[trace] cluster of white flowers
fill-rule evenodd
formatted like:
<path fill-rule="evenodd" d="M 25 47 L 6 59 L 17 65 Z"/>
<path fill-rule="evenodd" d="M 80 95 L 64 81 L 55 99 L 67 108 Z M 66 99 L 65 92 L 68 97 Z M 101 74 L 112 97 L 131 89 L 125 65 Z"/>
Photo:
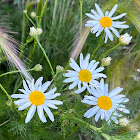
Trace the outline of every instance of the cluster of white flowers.
<path fill-rule="evenodd" d="M 99 121 L 97 120 L 101 117 L 102 121 L 104 119 L 109 122 L 112 120 L 116 123 L 118 124 L 117 116 L 118 117 L 122 117 L 122 114 L 118 114 L 117 110 L 121 111 L 125 113 L 130 113 L 125 107 L 123 104 L 129 101 L 125 96 L 126 95 L 118 94 L 124 89 L 119 87 L 118 87 L 113 90 L 109 92 L 108 89 L 108 84 L 104 84 L 104 80 L 102 78 L 99 83 L 97 80 L 97 79 L 103 77 L 103 78 L 107 78 L 108 77 L 104 74 L 99 72 L 104 71 L 104 67 L 101 67 L 97 68 L 97 67 L 99 63 L 94 60 L 93 59 L 90 63 L 89 61 L 90 57 L 89 53 L 84 60 L 83 55 L 81 52 L 80 57 L 80 68 L 78 65 L 71 57 L 70 67 L 74 69 L 75 70 L 68 70 L 68 73 L 64 74 L 65 77 L 69 77 L 63 81 L 66 83 L 70 83 L 72 82 L 69 87 L 70 90 L 77 86 L 78 84 L 78 89 L 73 92 L 78 93 L 80 93 L 87 89 L 91 95 L 90 96 L 86 95 L 82 101 L 82 103 L 85 103 L 93 106 L 95 106 L 90 109 L 84 114 L 84 117 L 91 118 L 94 114 L 95 116 L 95 121 Z M 112 114 L 113 112 L 113 116 Z"/>
<path fill-rule="evenodd" d="M 96 59 L 89 62 L 90 58 L 90 53 L 84 58 L 82 52 L 80 55 L 80 67 L 71 57 L 70 62 L 70 67 L 74 70 L 66 70 L 69 72 L 64 74 L 65 77 L 67 77 L 64 81 L 64 83 L 71 83 L 69 86 L 69 90 L 79 87 L 73 92 L 77 94 L 82 92 L 87 89 L 90 95 L 91 96 L 85 95 L 83 100 L 80 102 L 94 106 L 88 110 L 84 115 L 84 117 L 90 118 L 95 115 L 95 121 L 98 121 L 100 117 L 102 121 L 104 118 L 109 124 L 112 119 L 116 124 L 120 123 L 120 125 L 125 126 L 130 122 L 123 118 L 118 121 L 116 117 L 122 117 L 122 114 L 119 114 L 118 111 L 122 111 L 124 113 L 130 113 L 123 104 L 129 101 L 124 94 L 118 94 L 124 89 L 119 87 L 118 87 L 109 92 L 108 84 L 104 84 L 104 79 L 98 80 L 100 78 L 107 78 L 106 74 L 101 73 L 104 69 L 104 67 L 97 68 L 99 62 L 96 62 Z M 49 108 L 57 109 L 58 107 L 54 105 L 60 105 L 64 103 L 57 100 L 52 100 L 56 97 L 62 95 L 59 93 L 54 94 L 56 90 L 56 87 L 48 92 L 45 92 L 48 88 L 51 83 L 50 81 L 45 82 L 42 86 L 43 77 L 40 77 L 35 83 L 35 79 L 25 81 L 23 80 L 24 89 L 18 89 L 24 94 L 13 94 L 11 98 L 21 98 L 13 103 L 19 106 L 18 110 L 23 110 L 30 106 L 31 106 L 27 114 L 25 121 L 27 124 L 31 120 L 36 110 L 36 108 L 39 117 L 42 122 L 46 122 L 47 121 L 43 111 L 44 109 L 51 121 L 54 121 L 54 117 L 52 113 Z M 90 27 L 93 34 L 96 33 L 96 37 L 98 37 L 104 29 L 106 34 L 105 39 L 105 44 L 109 38 L 113 42 L 113 38 L 112 31 L 119 39 L 120 43 L 127 45 L 129 44 L 132 38 L 128 33 L 120 36 L 120 35 L 116 28 L 128 28 L 129 26 L 124 24 L 127 22 L 113 21 L 121 18 L 126 15 L 126 13 L 113 17 L 113 15 L 117 9 L 118 5 L 117 4 L 113 7 L 111 11 L 106 11 L 104 15 L 98 4 L 95 5 L 97 12 L 93 9 L 91 10 L 92 14 L 86 13 L 87 16 L 91 18 L 91 20 L 88 20 L 85 26 Z M 42 34 L 43 30 L 40 28 L 30 27 L 30 32 L 29 34 L 32 38 Z M 110 65 L 111 57 L 107 57 L 102 59 L 102 66 L 106 66 Z M 64 71 L 64 68 L 60 66 L 56 66 L 56 72 L 60 72 Z M 33 12 L 32 11 L 30 17 L 35 18 L 37 13 Z M 42 66 L 38 64 L 35 68 L 37 70 L 41 70 Z M 27 10 L 24 10 L 25 15 L 27 12 Z"/>
<path fill-rule="evenodd" d="M 29 35 L 32 37 L 34 37 L 42 34 L 43 32 L 42 28 L 39 28 L 35 29 L 34 27 L 30 27 L 30 31 Z"/>

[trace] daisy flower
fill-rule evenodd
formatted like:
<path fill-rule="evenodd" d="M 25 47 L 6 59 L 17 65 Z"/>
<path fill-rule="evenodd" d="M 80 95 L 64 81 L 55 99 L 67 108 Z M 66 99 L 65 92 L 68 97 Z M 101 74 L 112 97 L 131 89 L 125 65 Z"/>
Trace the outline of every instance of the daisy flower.
<path fill-rule="evenodd" d="M 121 111 L 125 113 L 131 113 L 124 107 L 126 106 L 122 104 L 125 103 L 129 101 L 130 100 L 126 98 L 125 95 L 121 94 L 118 94 L 124 89 L 119 87 L 118 87 L 113 90 L 109 92 L 108 91 L 108 84 L 105 84 L 104 86 L 104 81 L 105 80 L 101 79 L 99 87 L 96 87 L 96 89 L 93 87 L 91 87 L 89 91 L 92 96 L 88 96 L 86 95 L 82 101 L 84 103 L 95 106 L 91 108 L 84 114 L 84 117 L 91 118 L 94 114 L 96 123 L 101 116 L 101 120 L 105 119 L 105 120 L 110 122 L 109 118 L 110 119 L 114 121 L 114 122 L 118 124 L 117 116 L 118 117 L 122 117 L 122 114 L 118 114 L 116 110 Z"/>
<path fill-rule="evenodd" d="M 96 33 L 96 37 L 98 37 L 101 33 L 104 30 L 106 34 L 105 39 L 105 43 L 107 42 L 108 38 L 112 41 L 113 41 L 113 36 L 111 32 L 112 31 L 119 39 L 120 35 L 119 32 L 114 28 L 120 28 L 125 29 L 123 28 L 127 28 L 130 26 L 123 24 L 127 22 L 113 21 L 119 19 L 126 15 L 128 13 L 124 13 L 120 15 L 113 17 L 112 17 L 116 10 L 118 6 L 117 4 L 114 6 L 110 12 L 108 11 L 105 12 L 105 14 L 103 13 L 98 4 L 95 4 L 95 5 L 97 12 L 94 10 L 93 9 L 91 10 L 92 14 L 88 13 L 85 14 L 93 20 L 88 20 L 86 24 L 84 25 L 88 27 L 92 27 L 91 30 L 91 31 L 93 34 Z"/>
<path fill-rule="evenodd" d="M 45 111 L 52 122 L 54 121 L 54 117 L 49 107 L 54 109 L 58 109 L 58 107 L 54 105 L 59 105 L 63 104 L 63 102 L 56 100 L 52 100 L 58 96 L 62 95 L 59 93 L 54 94 L 56 90 L 56 87 L 51 90 L 47 92 L 45 92 L 48 88 L 48 86 L 52 83 L 49 81 L 45 82 L 42 86 L 42 83 L 43 77 L 40 77 L 34 84 L 34 79 L 31 80 L 33 81 L 26 80 L 28 81 L 24 81 L 23 79 L 23 83 L 24 89 L 20 89 L 18 90 L 25 94 L 14 94 L 10 96 L 13 98 L 19 98 L 19 100 L 13 102 L 17 105 L 19 106 L 18 110 L 23 110 L 30 106 L 31 106 L 27 114 L 27 116 L 25 120 L 25 123 L 28 123 L 32 118 L 37 108 L 37 112 L 40 119 L 43 123 L 46 122 L 47 122 L 46 117 L 44 115 L 44 111 L 42 110 L 46 110 Z M 27 84 L 28 82 L 28 86 Z"/>
<path fill-rule="evenodd" d="M 94 79 L 97 79 L 101 77 L 106 78 L 106 75 L 101 73 L 98 73 L 104 70 L 104 67 L 101 67 L 97 68 L 97 67 L 99 63 L 94 60 L 92 60 L 89 64 L 90 54 L 88 54 L 84 60 L 83 55 L 81 52 L 80 57 L 80 66 L 78 66 L 78 64 L 71 58 L 70 57 L 71 62 L 70 63 L 70 67 L 74 69 L 75 70 L 66 70 L 69 72 L 63 75 L 66 77 L 69 77 L 63 81 L 66 83 L 68 83 L 72 82 L 72 83 L 69 87 L 70 90 L 74 88 L 74 87 L 78 85 L 78 89 L 74 92 L 76 93 L 80 93 L 82 92 L 91 85 L 94 86 L 98 86 L 99 82 L 96 80 Z"/>

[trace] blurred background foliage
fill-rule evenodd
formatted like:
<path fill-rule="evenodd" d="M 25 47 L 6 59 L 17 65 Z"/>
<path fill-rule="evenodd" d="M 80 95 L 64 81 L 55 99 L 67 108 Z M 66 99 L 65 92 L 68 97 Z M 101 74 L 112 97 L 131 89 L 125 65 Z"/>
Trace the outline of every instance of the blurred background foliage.
<path fill-rule="evenodd" d="M 111 135 L 111 139 L 133 140 L 137 132 L 140 131 L 140 77 L 140 54 L 140 34 L 139 36 L 140 28 L 140 1 L 138 0 L 83 0 L 83 23 L 86 18 L 85 13 L 90 11 L 90 9 L 94 9 L 94 3 L 96 2 L 102 7 L 103 11 L 111 9 L 115 3 L 119 4 L 117 11 L 119 13 L 127 12 L 127 15 L 124 19 L 131 28 L 124 30 L 119 30 L 120 35 L 127 32 L 133 36 L 132 42 L 127 46 L 120 46 L 115 50 L 106 55 L 112 57 L 111 65 L 107 66 L 104 72 L 108 77 L 107 81 L 110 85 L 110 90 L 118 86 L 125 88 L 122 93 L 126 94 L 130 101 L 127 105 L 131 113 L 125 116 L 131 121 L 128 127 L 121 127 L 112 123 L 110 126 L 106 126 L 104 130 L 107 134 Z M 54 124 L 49 121 L 43 125 L 36 114 L 29 124 L 25 124 L 24 121 L 27 111 L 28 110 L 22 111 L 20 115 L 12 109 L 7 98 L 1 89 L 0 92 L 0 140 L 20 140 L 24 139 L 31 140 L 41 140 L 45 139 L 49 140 L 61 140 L 65 139 L 69 140 L 86 139 L 84 140 L 95 139 L 100 140 L 104 138 L 99 133 L 91 131 L 88 127 L 84 126 L 80 123 L 75 123 L 71 116 L 75 114 L 77 118 L 83 118 L 83 113 L 90 107 L 81 103 L 81 99 L 78 95 L 74 95 L 73 90 L 69 93 L 63 83 L 62 71 L 55 79 L 55 84 L 61 93 L 63 88 L 62 96 L 60 100 L 64 101 L 64 105 L 59 108 L 58 113 L 55 114 L 55 110 L 52 112 L 56 115 Z M 39 38 L 40 41 L 50 59 L 54 69 L 59 65 L 65 67 L 68 62 L 73 49 L 75 40 L 78 38 L 80 25 L 80 0 L 48 0 L 47 6 L 46 6 L 42 20 L 41 26 L 43 30 L 43 34 Z M 37 14 L 38 18 L 40 18 L 41 9 L 43 8 L 44 0 L 40 0 L 40 3 L 35 3 L 35 0 L 0 0 L 0 11 L 1 23 L 18 34 L 13 34 L 13 37 L 26 46 L 23 48 L 23 54 L 21 57 L 22 61 L 26 64 L 28 68 L 33 68 L 36 64 L 40 63 L 43 67 L 42 71 L 37 72 L 33 70 L 31 73 L 36 80 L 39 76 L 43 76 L 46 82 L 52 78 L 50 69 L 36 42 L 31 39 L 29 35 L 29 29 L 32 25 L 22 12 L 25 8 L 28 12 L 28 16 L 34 10 Z M 17 89 L 22 86 L 22 80 L 19 74 L 14 74 L 12 75 L 8 75 L 1 77 L 0 83 L 2 84 L 9 94 L 18 93 Z M 95 35 L 89 33 L 81 52 L 85 55 L 88 53 L 92 54 L 93 50 L 97 47 L 99 40 Z M 106 44 L 103 43 L 104 39 L 102 41 L 100 48 L 97 52 L 94 57 L 97 60 L 101 54 L 115 45 L 119 42 L 116 36 L 113 42 L 110 41 Z M 1 50 L 0 51 L 0 74 L 10 71 L 9 67 L 7 64 L 6 59 Z M 84 118 L 84 121 L 100 128 L 104 122 L 95 123 L 93 117 L 92 120 Z"/>

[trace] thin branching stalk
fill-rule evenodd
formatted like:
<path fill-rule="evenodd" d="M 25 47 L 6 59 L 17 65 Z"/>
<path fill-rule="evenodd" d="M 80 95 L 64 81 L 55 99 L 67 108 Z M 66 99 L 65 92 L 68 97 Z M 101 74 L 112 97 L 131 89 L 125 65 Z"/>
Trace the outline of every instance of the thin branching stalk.
<path fill-rule="evenodd" d="M 115 49 L 122 44 L 120 43 L 118 43 L 118 44 L 110 49 L 100 56 L 98 60 L 99 60 L 111 51 Z"/>
<path fill-rule="evenodd" d="M 33 25 L 36 29 L 36 26 L 34 22 L 32 20 L 28 15 L 26 12 L 25 14 L 28 19 Z"/>
<path fill-rule="evenodd" d="M 41 12 L 41 13 L 38 24 L 38 27 L 40 27 L 40 26 L 42 19 L 45 8 L 47 4 L 48 0 L 45 1 L 42 11 Z"/>
<path fill-rule="evenodd" d="M 43 53 L 49 65 L 52 72 L 52 75 L 54 75 L 54 71 L 50 61 L 44 49 L 40 43 L 37 37 L 35 38 L 37 42 Z"/>
<path fill-rule="evenodd" d="M 0 87 L 2 90 L 6 95 L 10 101 L 12 105 L 12 99 L 8 93 L 0 83 Z"/>
<path fill-rule="evenodd" d="M 12 71 L 1 74 L 0 77 L 4 77 L 3 76 L 12 74 L 22 72 L 18 70 L 14 71 Z M 27 71 L 33 71 L 34 69 L 33 67 L 32 69 L 28 69 Z"/>
<path fill-rule="evenodd" d="M 99 49 L 101 45 L 102 41 L 103 33 L 103 31 L 100 37 L 100 39 L 96 48 L 95 51 L 93 51 L 91 58 L 92 59 L 93 59 L 96 53 Z"/>

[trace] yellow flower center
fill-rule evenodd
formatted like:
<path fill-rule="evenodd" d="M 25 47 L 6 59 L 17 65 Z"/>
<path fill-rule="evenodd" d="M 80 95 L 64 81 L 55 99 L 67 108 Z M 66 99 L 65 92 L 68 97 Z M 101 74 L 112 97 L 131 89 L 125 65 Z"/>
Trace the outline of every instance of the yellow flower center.
<path fill-rule="evenodd" d="M 84 69 L 80 71 L 79 74 L 79 79 L 83 82 L 87 82 L 87 83 L 92 79 L 92 75 L 90 71 L 88 70 Z"/>
<path fill-rule="evenodd" d="M 29 99 L 33 105 L 34 104 L 35 106 L 42 105 L 44 103 L 45 99 L 45 97 L 43 93 L 38 91 L 34 91 L 30 93 L 32 94 L 29 95 Z"/>
<path fill-rule="evenodd" d="M 104 110 L 109 110 L 112 106 L 112 102 L 110 98 L 106 96 L 101 96 L 100 98 L 99 96 L 97 103 L 100 108 Z"/>
<path fill-rule="evenodd" d="M 102 17 L 100 20 L 100 22 L 101 26 L 105 28 L 106 27 L 110 27 L 112 25 L 112 21 L 110 17 Z"/>

